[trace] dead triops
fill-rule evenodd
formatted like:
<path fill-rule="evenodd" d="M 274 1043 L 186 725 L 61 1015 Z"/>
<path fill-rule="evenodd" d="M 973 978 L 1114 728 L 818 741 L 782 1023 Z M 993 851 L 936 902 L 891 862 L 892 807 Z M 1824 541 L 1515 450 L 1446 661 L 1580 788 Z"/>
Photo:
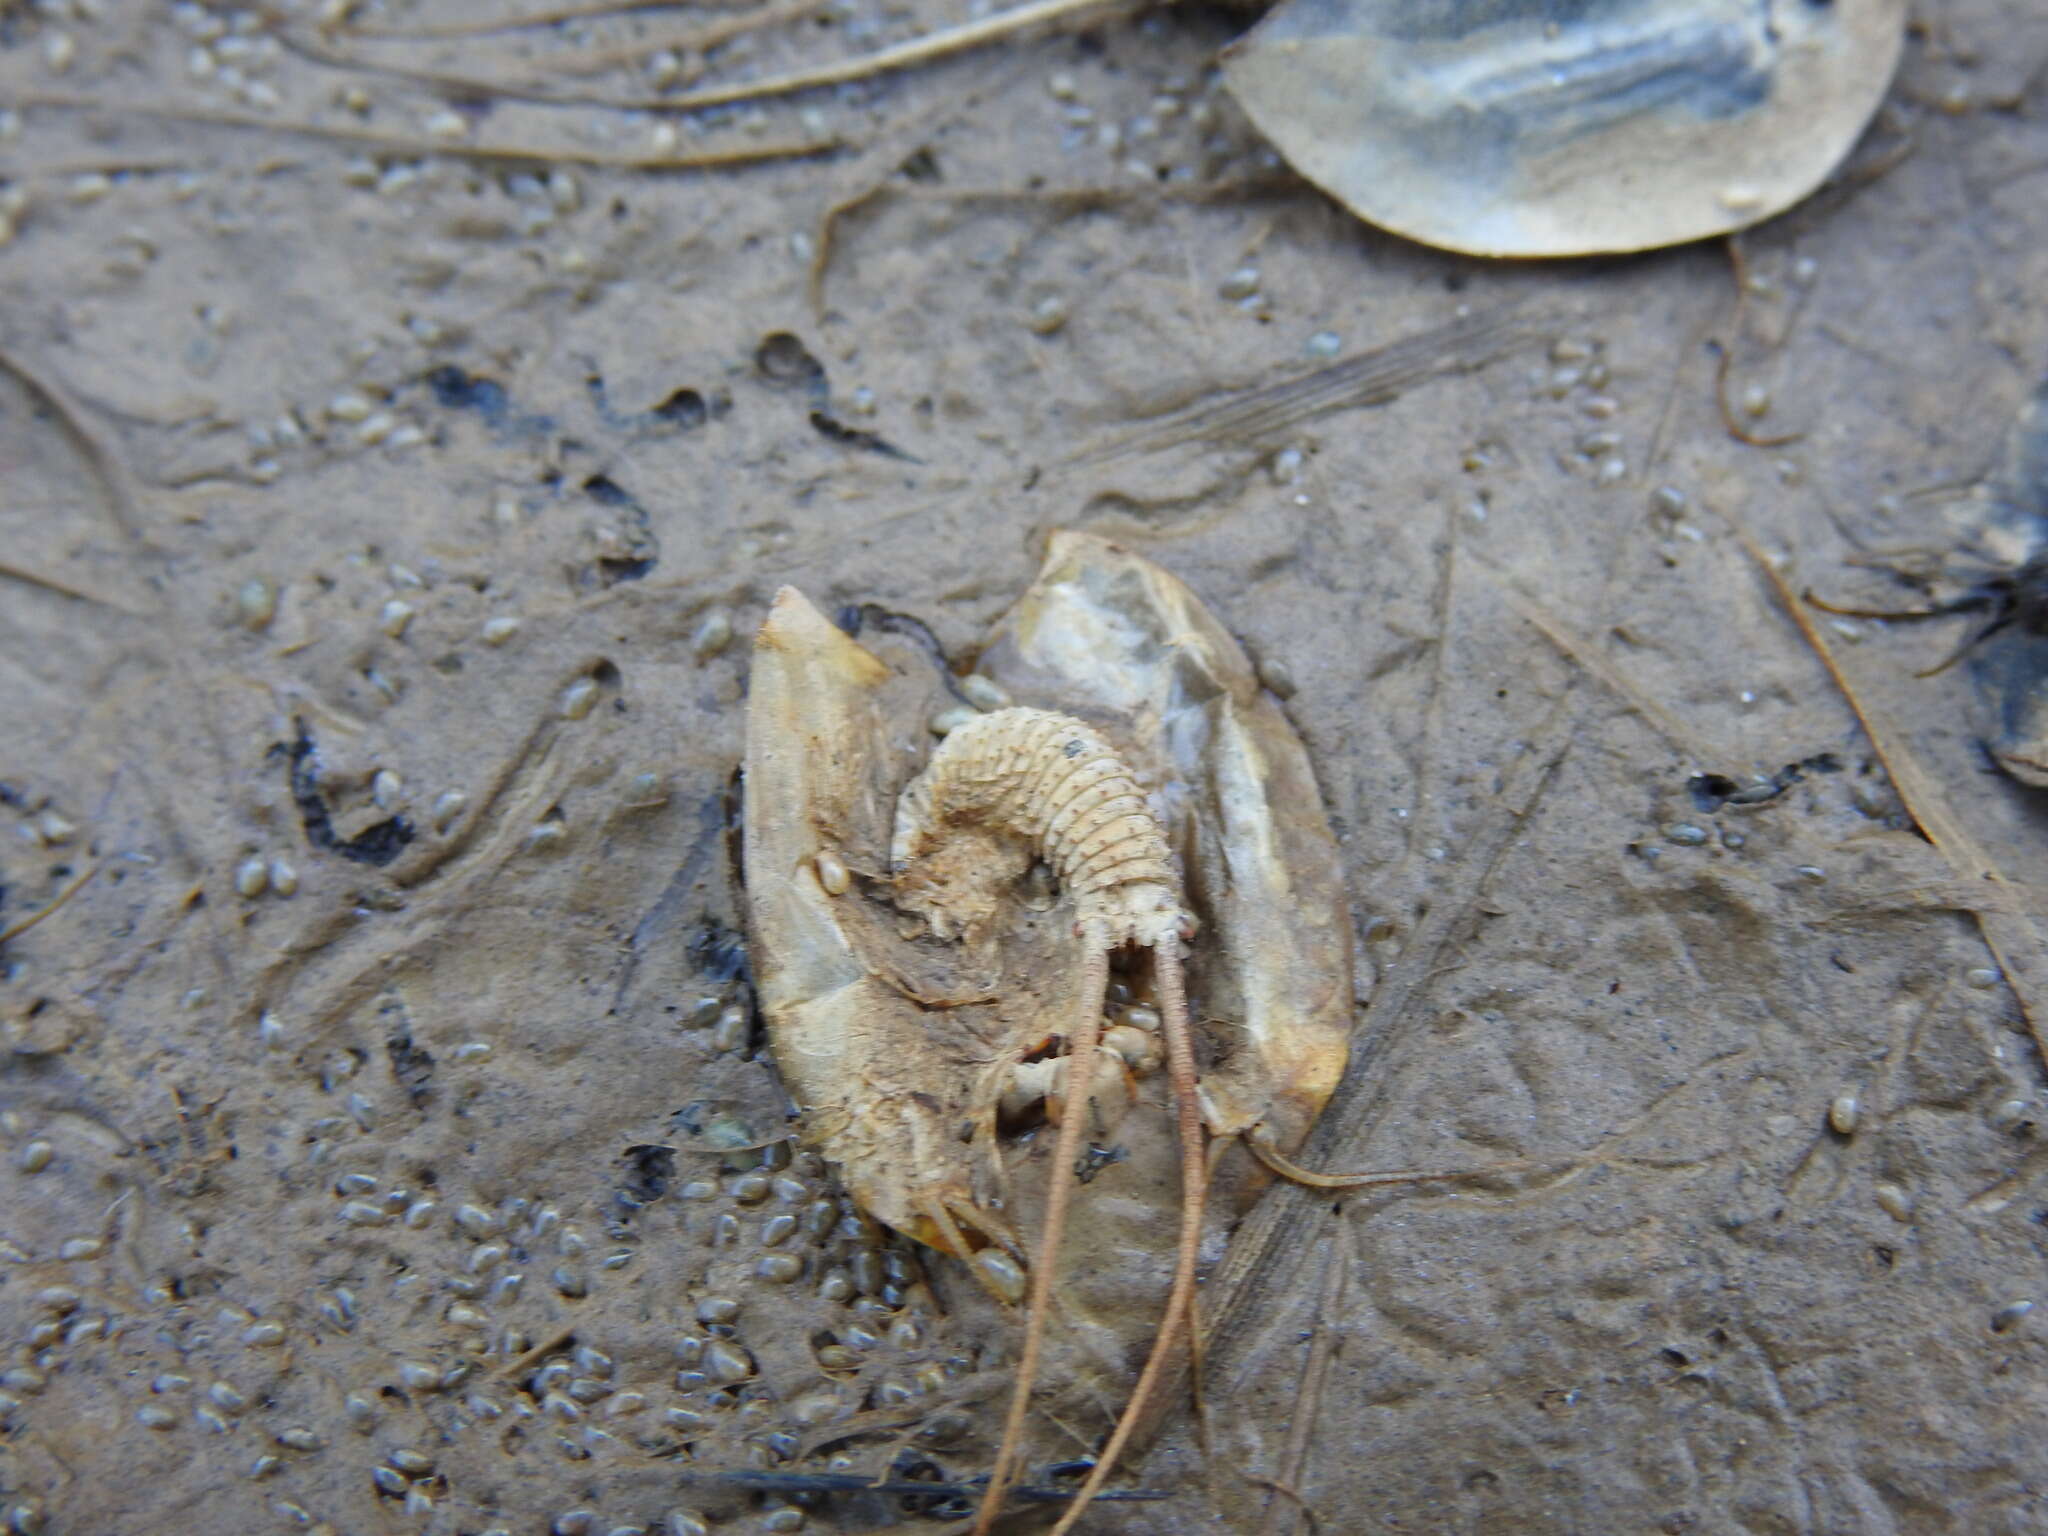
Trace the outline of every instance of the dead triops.
<path fill-rule="evenodd" d="M 918 658 L 891 666 L 785 587 L 755 643 L 745 780 L 745 853 L 755 969 L 770 1041 L 808 1140 L 836 1163 L 854 1198 L 877 1219 L 963 1262 L 1006 1305 L 1029 1299 L 1014 1393 L 976 1530 L 987 1530 L 1018 1467 L 1056 1291 L 1062 1332 L 1094 1340 L 1097 1355 L 1150 1348 L 1135 1386 L 1058 1528 L 1068 1529 L 1101 1486 L 1188 1336 L 1206 1212 L 1244 1208 L 1270 1169 L 1320 1183 L 1406 1180 L 1419 1175 L 1317 1176 L 1288 1162 L 1345 1068 L 1353 1003 L 1351 928 L 1337 854 L 1303 746 L 1240 647 L 1179 581 L 1138 556 L 1090 535 L 1055 534 L 1039 577 L 997 625 L 964 682 Z M 1152 1296 L 1164 1253 L 1173 1255 L 1163 1308 L 1139 1319 L 1131 1298 Z M 1072 1236 L 1096 1262 L 1059 1277 L 1061 1239 Z M 946 733 L 926 760 L 927 722 Z M 1218 1161 L 1233 1140 L 1257 1155 Z M 1101 1256 L 1136 1255 L 1131 1275 Z"/>

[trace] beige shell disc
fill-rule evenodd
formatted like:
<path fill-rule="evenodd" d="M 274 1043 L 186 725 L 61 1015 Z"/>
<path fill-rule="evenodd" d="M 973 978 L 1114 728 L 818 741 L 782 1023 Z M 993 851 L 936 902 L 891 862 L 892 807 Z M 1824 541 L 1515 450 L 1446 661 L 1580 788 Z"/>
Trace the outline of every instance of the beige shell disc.
<path fill-rule="evenodd" d="M 1905 0 L 1286 0 L 1224 54 L 1224 80 L 1260 130 L 1299 171 L 1364 219 L 1429 245 L 1477 255 L 1531 257 L 1654 249 L 1736 230 L 1779 213 L 1814 191 L 1847 153 L 1879 105 L 1902 52 Z"/>

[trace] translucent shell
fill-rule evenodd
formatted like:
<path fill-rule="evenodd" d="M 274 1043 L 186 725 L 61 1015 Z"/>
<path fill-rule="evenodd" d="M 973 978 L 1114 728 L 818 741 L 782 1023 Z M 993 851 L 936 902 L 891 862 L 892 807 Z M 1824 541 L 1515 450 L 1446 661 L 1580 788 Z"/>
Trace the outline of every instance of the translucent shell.
<path fill-rule="evenodd" d="M 1905 0 L 1600 0 L 1562 5 L 1546 0 L 1420 5 L 1411 0 L 1286 0 L 1224 54 L 1224 80 L 1257 126 L 1299 171 L 1364 219 L 1431 245 L 1479 255 L 1527 257 L 1650 249 L 1728 232 L 1772 216 L 1813 192 L 1844 158 L 1883 98 L 1904 44 Z"/>

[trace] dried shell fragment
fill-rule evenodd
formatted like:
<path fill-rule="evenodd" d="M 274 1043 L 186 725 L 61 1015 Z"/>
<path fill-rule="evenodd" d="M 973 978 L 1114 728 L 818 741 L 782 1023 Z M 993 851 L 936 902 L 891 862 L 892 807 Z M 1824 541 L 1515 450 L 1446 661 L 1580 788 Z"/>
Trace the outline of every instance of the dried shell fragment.
<path fill-rule="evenodd" d="M 1552 256 L 1651 249 L 1725 233 L 1773 216 L 1813 192 L 1847 153 L 1882 100 L 1903 47 L 1905 0 L 1769 3 L 1752 0 L 1502 0 L 1417 6 L 1410 0 L 1288 0 L 1224 53 L 1224 80 L 1257 126 L 1300 172 L 1366 220 L 1425 243 L 1481 256 Z"/>

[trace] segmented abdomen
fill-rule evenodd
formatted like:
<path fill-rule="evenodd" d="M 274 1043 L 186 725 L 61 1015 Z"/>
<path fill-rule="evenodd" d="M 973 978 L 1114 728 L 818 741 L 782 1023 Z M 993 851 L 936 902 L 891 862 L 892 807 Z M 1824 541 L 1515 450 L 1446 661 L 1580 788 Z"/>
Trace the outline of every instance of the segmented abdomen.
<path fill-rule="evenodd" d="M 1076 901 L 1081 916 L 1110 915 L 1125 887 L 1158 885 L 1177 908 L 1178 882 L 1161 828 L 1133 774 L 1099 732 L 1070 716 L 1036 709 L 1010 708 L 980 716 L 950 732 L 899 801 L 891 855 L 900 867 L 920 851 L 920 843 L 948 824 L 975 822 L 996 826 L 1028 839 Z"/>

